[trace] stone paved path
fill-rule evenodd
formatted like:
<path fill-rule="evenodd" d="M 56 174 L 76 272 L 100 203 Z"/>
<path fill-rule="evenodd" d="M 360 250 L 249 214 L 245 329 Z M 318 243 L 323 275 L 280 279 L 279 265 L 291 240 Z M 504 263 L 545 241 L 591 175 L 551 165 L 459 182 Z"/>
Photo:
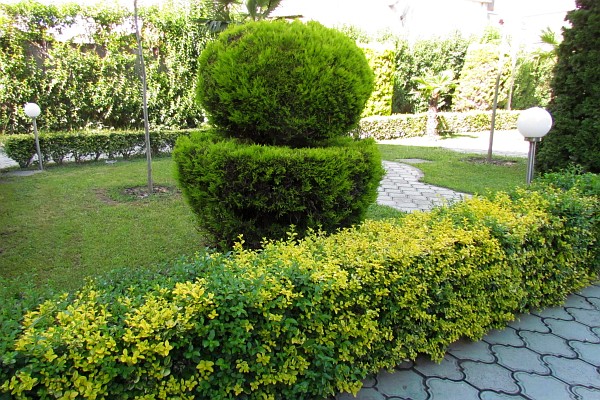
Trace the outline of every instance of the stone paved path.
<path fill-rule="evenodd" d="M 383 165 L 386 173 L 380 184 L 377 202 L 382 205 L 387 205 L 408 212 L 419 210 L 424 211 L 429 209 L 433 206 L 449 202 L 461 201 L 467 195 L 447 189 L 426 184 L 419 181 L 424 175 L 418 168 L 409 165 L 395 162 L 383 161 Z"/>

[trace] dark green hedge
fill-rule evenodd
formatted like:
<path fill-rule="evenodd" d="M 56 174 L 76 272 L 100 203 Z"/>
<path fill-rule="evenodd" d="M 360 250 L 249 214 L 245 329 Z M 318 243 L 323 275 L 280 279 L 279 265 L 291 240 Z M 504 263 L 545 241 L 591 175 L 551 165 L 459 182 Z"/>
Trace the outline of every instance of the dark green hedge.
<path fill-rule="evenodd" d="M 73 158 L 77 163 L 89 158 L 97 160 L 103 155 L 110 157 L 121 157 L 126 158 L 145 152 L 145 135 L 143 131 L 84 131 L 82 132 L 66 132 L 42 133 L 39 138 L 42 156 L 45 161 L 51 160 L 61 165 L 66 158 Z M 7 156 L 18 163 L 21 168 L 29 167 L 36 157 L 34 136 L 30 134 L 26 135 L 8 135 L 4 140 L 4 148 Z M 150 138 L 152 154 L 156 155 L 162 152 L 170 152 L 179 136 L 191 134 L 189 130 L 156 130 L 150 132 Z"/>
<path fill-rule="evenodd" d="M 294 225 L 297 233 L 303 236 L 309 228 L 321 228 L 328 231 L 360 222 L 369 205 L 376 200 L 378 183 L 383 175 L 380 156 L 374 142 L 370 140 L 355 141 L 349 138 L 341 138 L 331 142 L 325 147 L 293 149 L 286 147 L 250 145 L 233 140 L 224 140 L 215 135 L 206 133 L 178 140 L 173 155 L 176 162 L 179 182 L 187 199 L 197 216 L 200 229 L 207 232 L 214 243 L 225 248 L 230 247 L 241 233 L 248 246 L 257 247 L 264 238 L 285 238 L 290 229 L 290 225 Z"/>
<path fill-rule="evenodd" d="M 1 357 L 0 389 L 6 396 L 25 399 L 79 398 L 234 399 L 319 399 L 344 391 L 357 392 L 365 376 L 424 353 L 440 361 L 447 346 L 463 336 L 478 341 L 489 329 L 502 327 L 518 313 L 563 302 L 566 295 L 593 282 L 598 277 L 600 212 L 598 193 L 591 190 L 596 184 L 573 189 L 557 189 L 542 181 L 528 190 L 520 190 L 511 195 L 498 194 L 492 199 L 475 198 L 427 213 L 414 213 L 395 220 L 374 221 L 328 236 L 313 234 L 303 239 L 267 244 L 260 252 L 238 248 L 230 255 L 203 253 L 193 262 L 168 267 L 154 276 L 124 273 L 98 282 L 73 295 L 51 299 L 24 317 L 18 329 L 7 323 L 9 335 L 0 335 L 1 348 L 11 349 Z M 564 179 L 561 187 L 580 186 L 577 180 Z"/>

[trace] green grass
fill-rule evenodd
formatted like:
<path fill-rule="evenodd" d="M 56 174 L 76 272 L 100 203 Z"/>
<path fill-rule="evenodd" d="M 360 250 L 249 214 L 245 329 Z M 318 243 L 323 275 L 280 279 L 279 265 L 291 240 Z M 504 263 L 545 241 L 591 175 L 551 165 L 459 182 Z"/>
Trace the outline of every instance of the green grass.
<path fill-rule="evenodd" d="M 123 188 L 146 185 L 146 166 L 144 158 L 109 165 L 103 162 L 49 167 L 45 172 L 27 177 L 0 177 L 0 278 L 10 283 L 23 282 L 40 287 L 47 284 L 54 290 L 71 290 L 79 288 L 88 277 L 100 275 L 119 267 L 127 267 L 132 274 L 193 254 L 205 246 L 202 238 L 195 228 L 194 216 L 180 193 L 163 194 L 142 200 L 123 192 Z M 509 190 L 522 183 L 525 177 L 525 160 L 517 159 L 517 164 L 511 167 L 475 164 L 464 161 L 471 156 L 446 150 L 427 148 L 381 145 L 383 158 L 391 161 L 408 158 L 428 159 L 432 162 L 415 165 L 425 172 L 425 182 L 469 193 L 484 193 L 489 190 Z M 176 188 L 173 160 L 168 157 L 155 159 L 153 163 L 154 178 L 157 185 Z M 400 212 L 384 206 L 372 205 L 366 216 L 372 220 L 396 216 Z"/>
<path fill-rule="evenodd" d="M 0 277 L 7 279 L 34 282 L 38 285 L 48 283 L 51 287 L 68 290 L 80 287 L 87 277 L 102 273 L 117 267 L 128 266 L 134 275 L 138 269 L 170 261 L 181 256 L 190 255 L 203 246 L 202 239 L 195 229 L 194 216 L 180 194 L 135 201 L 115 195 L 122 187 L 144 185 L 146 180 L 145 160 L 118 161 L 112 165 L 98 163 L 47 168 L 46 172 L 26 177 L 1 178 L 0 183 Z M 154 160 L 153 168 L 155 184 L 175 187 L 173 164 L 169 157 Z"/>
<path fill-rule="evenodd" d="M 423 182 L 437 186 L 449 188 L 461 192 L 475 194 L 485 194 L 489 192 L 508 191 L 525 183 L 527 160 L 523 158 L 512 158 L 493 156 L 493 162 L 513 165 L 498 165 L 472 162 L 467 160 L 475 158 L 481 161 L 486 155 L 465 154 L 446 149 L 425 147 L 387 145 L 379 145 L 383 160 L 395 161 L 406 159 L 423 159 L 431 162 L 412 164 L 424 172 Z"/>

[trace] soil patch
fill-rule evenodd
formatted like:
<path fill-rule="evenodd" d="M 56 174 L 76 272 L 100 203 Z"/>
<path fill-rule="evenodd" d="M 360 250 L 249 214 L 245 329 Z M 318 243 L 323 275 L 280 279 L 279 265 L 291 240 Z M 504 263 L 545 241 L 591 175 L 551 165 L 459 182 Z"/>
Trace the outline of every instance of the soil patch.
<path fill-rule="evenodd" d="M 164 198 L 170 197 L 174 195 L 179 195 L 180 191 L 175 187 L 157 185 L 153 185 L 153 189 L 152 196 L 150 196 L 147 186 L 140 186 L 108 189 L 96 189 L 95 191 L 98 198 L 104 203 L 112 205 L 123 203 L 134 202 L 147 199 Z"/>
<path fill-rule="evenodd" d="M 463 160 L 470 163 L 479 164 L 489 164 L 501 166 L 513 166 L 517 164 L 517 161 L 509 160 L 496 159 L 492 159 L 489 163 L 486 157 L 470 157 Z"/>

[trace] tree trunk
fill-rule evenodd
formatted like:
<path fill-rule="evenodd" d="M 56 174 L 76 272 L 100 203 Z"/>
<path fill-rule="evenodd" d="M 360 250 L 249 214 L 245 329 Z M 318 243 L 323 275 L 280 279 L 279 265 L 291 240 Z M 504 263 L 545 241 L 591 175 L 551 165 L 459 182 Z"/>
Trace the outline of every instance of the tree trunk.
<path fill-rule="evenodd" d="M 426 130 L 428 137 L 433 138 L 438 138 L 437 129 L 438 121 L 437 117 L 438 111 L 438 100 L 436 97 L 432 97 L 429 102 L 429 105 L 427 113 L 427 119 Z"/>

